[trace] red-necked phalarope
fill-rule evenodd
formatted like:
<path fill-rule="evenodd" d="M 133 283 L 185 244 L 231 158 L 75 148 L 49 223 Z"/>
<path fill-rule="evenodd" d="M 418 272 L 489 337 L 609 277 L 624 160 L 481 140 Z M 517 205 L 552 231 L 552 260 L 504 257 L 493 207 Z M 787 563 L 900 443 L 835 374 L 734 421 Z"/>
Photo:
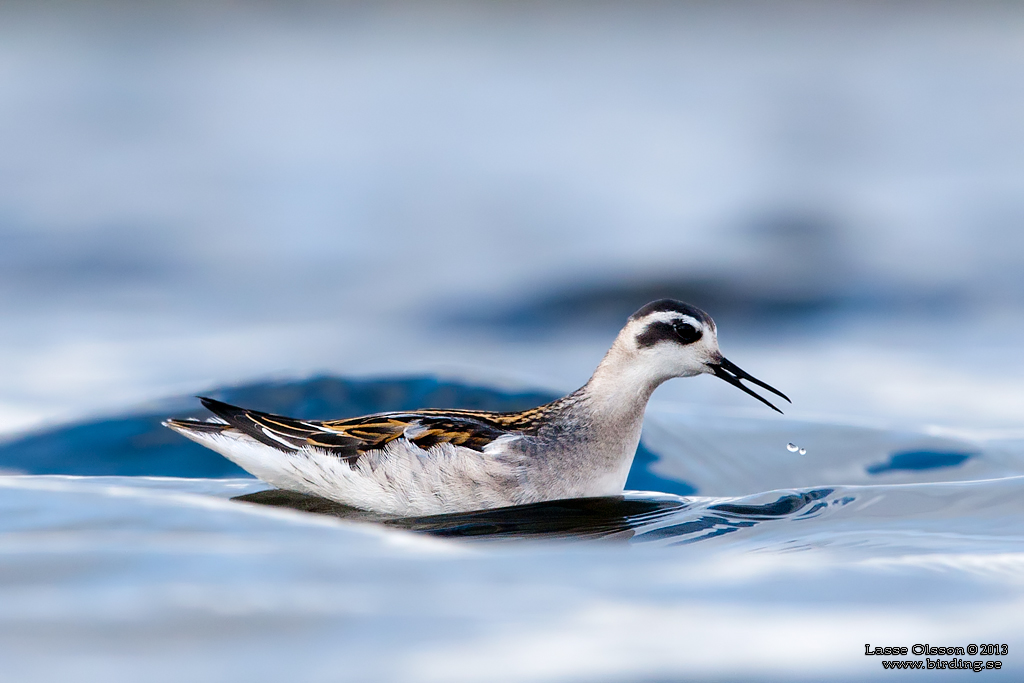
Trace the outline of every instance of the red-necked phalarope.
<path fill-rule="evenodd" d="M 621 495 L 639 441 L 645 407 L 654 389 L 668 379 L 709 373 L 727 381 L 778 411 L 775 406 L 740 382 L 745 379 L 789 401 L 785 395 L 726 360 L 718 350 L 716 325 L 707 313 L 682 302 L 664 299 L 648 304 L 632 315 L 589 381 L 582 388 L 554 402 L 521 412 L 504 413 L 464 410 L 416 410 L 329 421 L 302 420 L 243 409 L 203 397 L 202 403 L 217 416 L 209 421 L 170 419 L 163 424 L 224 456 L 267 483 L 283 489 L 312 494 L 355 507 L 395 515 L 428 515 L 516 505 L 557 499 Z"/>

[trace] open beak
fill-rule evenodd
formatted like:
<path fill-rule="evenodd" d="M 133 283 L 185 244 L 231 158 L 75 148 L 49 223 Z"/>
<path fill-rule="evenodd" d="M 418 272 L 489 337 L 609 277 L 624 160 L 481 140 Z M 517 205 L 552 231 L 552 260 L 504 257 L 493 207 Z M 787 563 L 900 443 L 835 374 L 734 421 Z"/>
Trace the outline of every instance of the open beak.
<path fill-rule="evenodd" d="M 734 364 L 722 357 L 719 362 L 708 364 L 713 374 L 717 377 L 737 387 L 746 393 L 754 397 L 777 412 L 782 413 L 776 406 L 743 384 L 740 380 L 746 380 L 771 392 L 791 403 L 790 399 L 778 390 L 750 375 Z"/>

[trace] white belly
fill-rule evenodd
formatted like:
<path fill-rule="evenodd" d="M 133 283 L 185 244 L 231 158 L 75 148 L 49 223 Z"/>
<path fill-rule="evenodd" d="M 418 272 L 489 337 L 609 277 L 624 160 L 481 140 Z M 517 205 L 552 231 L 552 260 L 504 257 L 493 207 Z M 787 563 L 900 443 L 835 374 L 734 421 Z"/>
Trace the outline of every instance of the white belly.
<path fill-rule="evenodd" d="M 516 467 L 493 452 L 483 453 L 446 443 L 424 450 L 404 439 L 393 440 L 385 448 L 365 453 L 352 465 L 336 456 L 312 449 L 285 452 L 260 443 L 237 432 L 229 431 L 220 433 L 195 433 L 186 435 L 214 450 L 265 482 L 279 488 L 315 495 L 358 508 L 402 516 L 418 516 L 475 510 L 535 502 L 543 498 L 517 484 Z"/>

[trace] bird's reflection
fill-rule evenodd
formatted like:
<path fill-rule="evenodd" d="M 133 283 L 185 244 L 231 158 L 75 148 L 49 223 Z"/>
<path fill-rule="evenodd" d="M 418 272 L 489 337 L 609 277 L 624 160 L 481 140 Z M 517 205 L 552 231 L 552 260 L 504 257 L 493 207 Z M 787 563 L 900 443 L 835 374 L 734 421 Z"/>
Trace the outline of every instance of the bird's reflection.
<path fill-rule="evenodd" d="M 462 513 L 415 517 L 393 517 L 349 507 L 324 498 L 283 490 L 271 489 L 232 498 L 237 501 L 292 509 L 355 521 L 380 524 L 441 537 L 481 540 L 528 539 L 594 540 L 599 539 L 640 542 L 667 541 L 671 544 L 692 543 L 752 527 L 766 521 L 817 515 L 829 506 L 828 497 L 833 489 L 819 489 L 782 495 L 772 502 L 757 504 L 729 503 L 698 505 L 684 498 L 665 494 L 628 493 L 621 496 L 562 500 Z"/>

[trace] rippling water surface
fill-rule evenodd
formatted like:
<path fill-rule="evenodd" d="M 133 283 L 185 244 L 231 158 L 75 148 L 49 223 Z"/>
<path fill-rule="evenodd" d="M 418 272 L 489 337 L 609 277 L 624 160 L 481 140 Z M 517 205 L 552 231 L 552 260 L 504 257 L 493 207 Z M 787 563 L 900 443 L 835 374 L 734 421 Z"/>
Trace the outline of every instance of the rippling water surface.
<path fill-rule="evenodd" d="M 150 680 L 249 678 L 262 681 L 290 675 L 309 680 L 676 680 L 687 677 L 722 680 L 876 679 L 882 664 L 863 654 L 864 644 L 1019 642 L 1024 593 L 1024 441 L 944 437 L 828 423 L 774 425 L 770 418 L 715 417 L 662 403 L 649 412 L 642 449 L 630 478 L 659 492 L 681 486 L 695 495 L 630 490 L 622 497 L 564 501 L 464 514 L 414 518 L 385 518 L 312 497 L 278 491 L 238 474 L 224 459 L 158 427 L 159 411 L 61 427 L 9 442 L 0 453 L 3 466 L 58 468 L 60 456 L 78 475 L 27 474 L 0 476 L 1 646 L 10 680 L 30 680 L 40 667 L 53 678 L 143 676 Z M 327 378 L 226 388 L 220 395 L 246 399 L 261 408 L 341 415 L 434 402 L 501 409 L 544 398 L 544 393 L 513 392 L 427 378 L 358 380 Z M 1021 673 L 1012 652 L 992 677 L 1014 681 Z M 806 456 L 787 450 L 785 434 L 809 445 Z M 168 401 L 168 409 L 189 412 L 190 400 Z"/>

